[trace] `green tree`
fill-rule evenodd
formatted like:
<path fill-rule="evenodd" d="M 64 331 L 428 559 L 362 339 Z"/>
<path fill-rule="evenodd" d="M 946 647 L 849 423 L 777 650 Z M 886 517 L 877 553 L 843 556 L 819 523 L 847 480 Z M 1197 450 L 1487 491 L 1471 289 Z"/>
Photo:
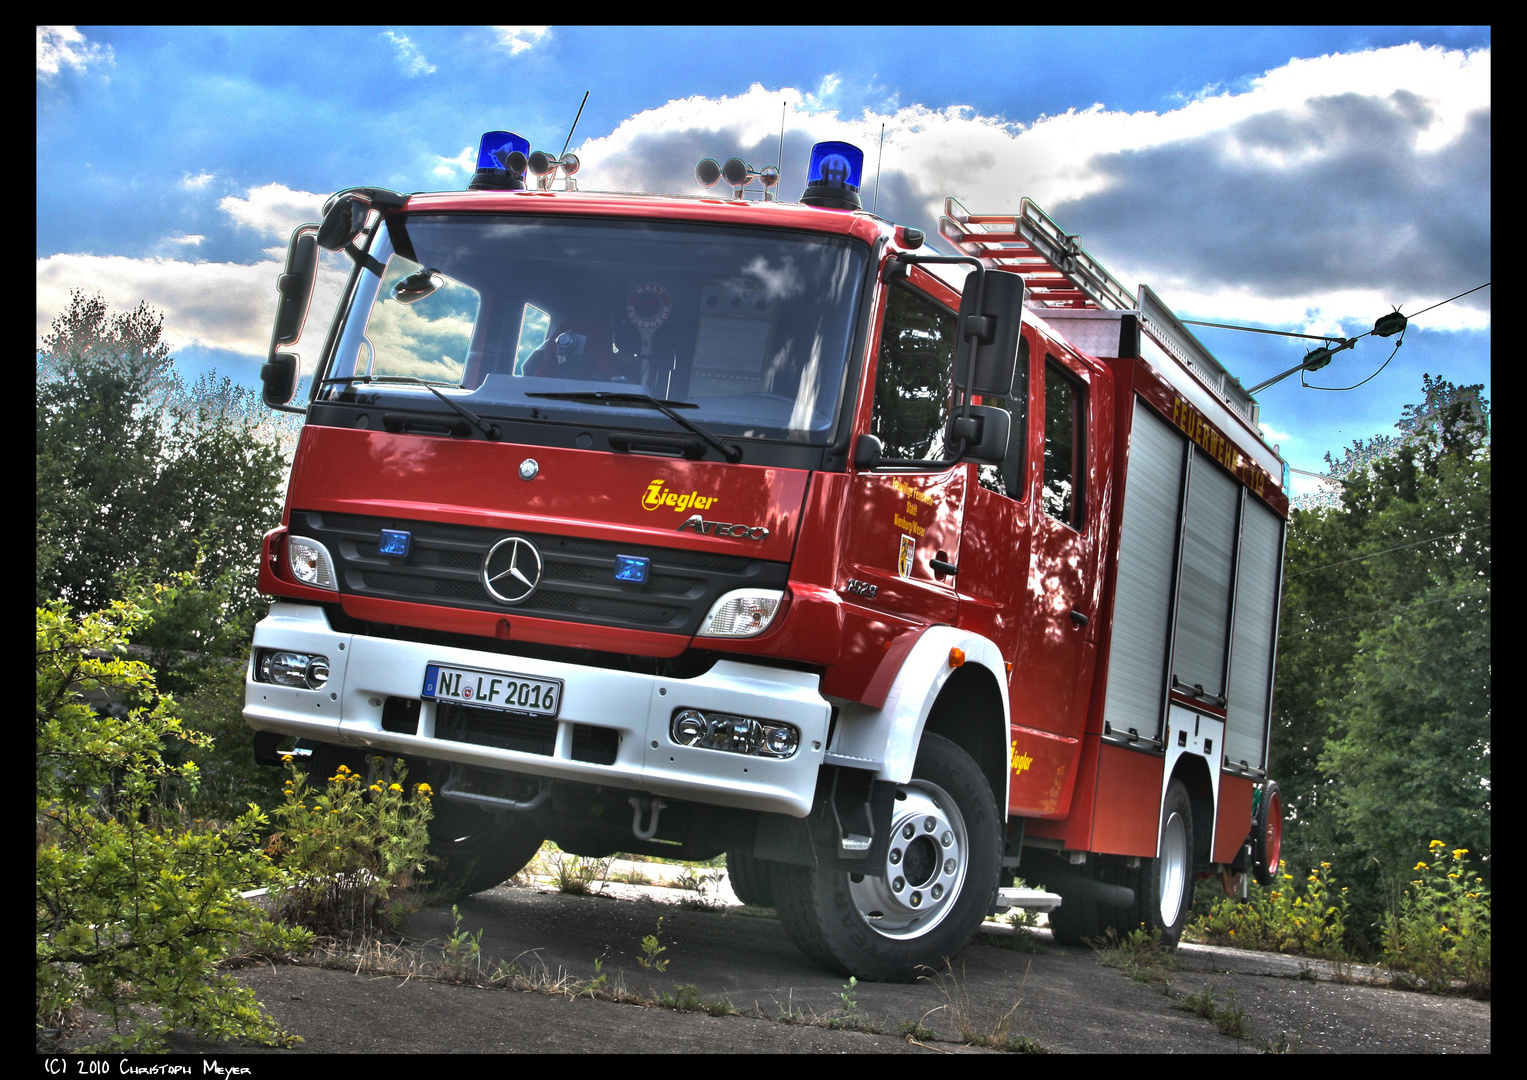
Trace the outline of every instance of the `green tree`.
<path fill-rule="evenodd" d="M 285 464 L 280 435 L 257 406 L 254 393 L 207 375 L 188 388 L 175 373 L 168 349 L 161 340 L 162 318 L 142 304 L 131 313 L 110 315 L 102 299 L 74 292 L 69 310 L 55 319 L 37 354 L 37 603 L 57 597 L 85 609 L 98 609 L 120 594 L 127 577 L 157 582 L 183 571 L 194 571 L 205 588 L 222 590 L 218 624 L 251 623 L 260 606 L 255 584 L 260 536 L 279 521 L 281 479 Z"/>
<path fill-rule="evenodd" d="M 265 953 L 301 948 L 309 938 L 304 932 L 272 925 L 239 891 L 277 883 L 280 874 L 259 847 L 265 816 L 254 806 L 227 827 L 159 826 L 154 795 L 166 778 L 195 782 L 195 764 L 171 765 L 164 752 L 167 739 L 203 745 L 205 736 L 182 725 L 171 699 L 159 696 L 147 665 L 121 657 L 129 636 L 145 617 L 136 606 L 120 602 L 76 621 L 61 602 L 37 608 L 36 935 L 36 997 L 38 1029 L 55 1028 L 78 1006 L 104 1011 L 113 1024 L 109 1046 L 145 1050 L 162 1049 L 165 1030 L 189 1027 L 208 1037 L 280 1044 L 291 1041 L 260 1009 L 252 994 L 216 968 L 233 951 L 252 949 Z M 106 700 L 130 702 L 131 708 L 98 708 Z"/>
<path fill-rule="evenodd" d="M 1353 445 L 1331 469 L 1346 480 L 1341 507 L 1292 515 L 1280 651 L 1273 769 L 1291 809 L 1285 852 L 1292 866 L 1303 872 L 1329 858 L 1352 883 L 1355 934 L 1370 933 L 1432 839 L 1475 852 L 1488 882 L 1490 843 L 1490 465 L 1488 405 L 1477 388 L 1425 378 L 1423 404 L 1406 407 L 1397 438 Z"/>

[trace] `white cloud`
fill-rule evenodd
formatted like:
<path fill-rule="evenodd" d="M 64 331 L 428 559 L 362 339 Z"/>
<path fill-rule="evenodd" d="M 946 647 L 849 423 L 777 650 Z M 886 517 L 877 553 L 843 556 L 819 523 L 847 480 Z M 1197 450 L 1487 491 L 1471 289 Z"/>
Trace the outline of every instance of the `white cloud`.
<path fill-rule="evenodd" d="M 515 56 L 541 43 L 550 33 L 550 26 L 495 26 L 494 30 L 498 38 L 498 43 L 509 50 L 511 56 Z"/>
<path fill-rule="evenodd" d="M 851 116 L 823 104 L 839 88 L 831 75 L 811 91 L 754 87 L 736 97 L 678 99 L 631 117 L 609 134 L 578 146 L 585 189 L 699 192 L 691 171 L 699 157 L 755 156 L 770 163 L 777 152 L 782 101 L 789 107 L 782 198 L 799 191 L 806 142 L 840 138 L 866 149 L 865 203 L 871 203 L 880 126 L 886 124 L 879 212 L 924 228 L 934 225 L 948 194 L 975 212 L 1015 212 L 1023 195 L 1052 212 L 1064 228 L 1090 235 L 1082 242 L 1129 286 L 1148 281 L 1175 309 L 1204 318 L 1323 332 L 1361 333 L 1394 304 L 1410 312 L 1489 279 L 1491 53 L 1409 45 L 1290 61 L 1235 92 L 1208 86 L 1174 110 L 1131 113 L 1097 104 L 1023 122 L 957 105 L 936 109 L 917 104 Z M 1478 329 L 1489 325 L 1488 291 L 1426 314 L 1429 329 Z"/>
<path fill-rule="evenodd" d="M 194 176 L 187 174 L 182 178 L 182 186 L 188 189 L 197 190 L 205 188 L 215 176 L 211 173 L 202 173 Z"/>
<path fill-rule="evenodd" d="M 226 197 L 219 202 L 219 207 L 239 224 L 283 241 L 287 240 L 297 224 L 319 221 L 325 195 L 291 189 L 279 183 L 272 183 L 248 190 L 247 198 L 232 196 Z"/>
<path fill-rule="evenodd" d="M 406 36 L 395 33 L 389 30 L 382 34 L 395 46 L 399 68 L 409 77 L 432 74 L 437 70 L 436 66 L 428 62 L 419 47 Z"/>
<path fill-rule="evenodd" d="M 36 43 L 37 51 L 36 66 L 37 78 L 50 82 L 64 66 L 83 72 L 87 65 L 101 63 L 109 65 L 114 64 L 114 53 L 110 46 L 88 42 L 74 26 L 37 26 L 36 31 Z"/>
<path fill-rule="evenodd" d="M 267 351 L 277 303 L 276 280 L 284 269 L 287 239 L 298 223 L 317 220 L 323 196 L 272 184 L 250 190 L 245 198 L 227 197 L 219 205 L 235 222 L 281 242 L 264 250 L 262 260 L 251 264 L 187 260 L 180 258 L 59 254 L 37 260 L 36 320 L 39 340 L 55 316 L 67 309 L 71 289 L 101 294 L 115 311 L 128 311 L 144 301 L 165 315 L 164 338 L 174 348 L 195 345 L 260 356 Z M 294 347 L 301 353 L 305 342 L 314 357 L 342 292 L 350 264 L 345 256 L 320 253 L 319 271 L 307 325 L 309 334 Z M 201 234 L 166 238 L 165 242 L 191 249 L 203 242 Z"/>
<path fill-rule="evenodd" d="M 448 180 L 454 179 L 462 172 L 474 172 L 477 158 L 477 149 L 471 146 L 466 146 L 456 157 L 452 158 L 436 155 L 438 163 L 432 170 L 432 175 L 438 176 Z"/>

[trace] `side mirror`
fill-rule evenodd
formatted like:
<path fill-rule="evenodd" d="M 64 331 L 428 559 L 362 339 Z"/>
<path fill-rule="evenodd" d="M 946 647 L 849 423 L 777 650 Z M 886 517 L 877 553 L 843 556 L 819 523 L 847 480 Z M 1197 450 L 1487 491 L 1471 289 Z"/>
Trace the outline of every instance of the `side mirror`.
<path fill-rule="evenodd" d="M 280 409 L 287 409 L 296 391 L 298 369 L 298 356 L 292 353 L 273 352 L 261 369 L 262 399 L 267 406 Z"/>
<path fill-rule="evenodd" d="M 873 469 L 880 463 L 883 444 L 877 436 L 865 433 L 860 435 L 855 444 L 854 455 L 854 465 L 856 469 L 863 471 Z"/>
<path fill-rule="evenodd" d="M 354 241 L 364 227 L 370 204 L 353 195 L 347 195 L 338 199 L 330 206 L 318 231 L 317 244 L 326 250 L 338 252 Z"/>
<path fill-rule="evenodd" d="M 955 383 L 975 394 L 1001 396 L 1010 396 L 1015 375 L 1023 312 L 1024 280 L 1014 273 L 986 270 L 967 280 L 961 304 L 953 373 Z M 977 292 L 981 292 L 981 311 L 976 311 Z"/>
<path fill-rule="evenodd" d="M 974 461 L 979 464 L 1000 465 L 1005 459 L 1010 439 L 1011 416 L 1005 409 L 995 406 L 971 406 L 969 417 L 956 417 L 951 424 L 951 434 L 954 439 L 965 438 L 966 446 L 960 460 Z"/>
<path fill-rule="evenodd" d="M 317 242 L 313 224 L 303 224 L 295 231 L 289 246 L 285 271 L 278 279 L 279 298 L 273 346 L 277 347 L 294 344 L 300 336 L 310 304 L 314 286 L 317 257 Z"/>

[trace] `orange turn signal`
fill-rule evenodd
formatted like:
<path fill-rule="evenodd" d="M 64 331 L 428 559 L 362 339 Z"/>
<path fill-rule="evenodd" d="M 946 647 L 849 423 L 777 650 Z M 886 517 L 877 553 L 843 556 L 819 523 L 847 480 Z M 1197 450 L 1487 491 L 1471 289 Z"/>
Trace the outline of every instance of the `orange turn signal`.
<path fill-rule="evenodd" d="M 956 668 L 962 666 L 966 659 L 964 651 L 956 646 L 950 649 L 949 658 L 949 666 Z"/>

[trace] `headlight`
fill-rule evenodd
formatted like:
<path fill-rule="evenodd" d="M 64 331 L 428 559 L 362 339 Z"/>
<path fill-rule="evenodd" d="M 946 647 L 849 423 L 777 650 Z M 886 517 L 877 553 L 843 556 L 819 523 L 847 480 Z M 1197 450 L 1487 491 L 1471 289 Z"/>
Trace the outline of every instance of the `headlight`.
<path fill-rule="evenodd" d="M 293 577 L 301 583 L 318 588 L 337 591 L 337 585 L 333 559 L 322 543 L 304 537 L 290 536 L 287 544 L 289 564 Z"/>
<path fill-rule="evenodd" d="M 257 655 L 256 680 L 278 685 L 316 690 L 320 689 L 327 683 L 330 673 L 329 659 L 325 656 L 287 651 L 263 650 Z"/>
<path fill-rule="evenodd" d="M 729 637 L 747 637 L 762 633 L 769 625 L 780 607 L 784 595 L 782 591 L 774 590 L 745 589 L 732 591 L 719 598 L 702 621 L 698 636 Z"/>

